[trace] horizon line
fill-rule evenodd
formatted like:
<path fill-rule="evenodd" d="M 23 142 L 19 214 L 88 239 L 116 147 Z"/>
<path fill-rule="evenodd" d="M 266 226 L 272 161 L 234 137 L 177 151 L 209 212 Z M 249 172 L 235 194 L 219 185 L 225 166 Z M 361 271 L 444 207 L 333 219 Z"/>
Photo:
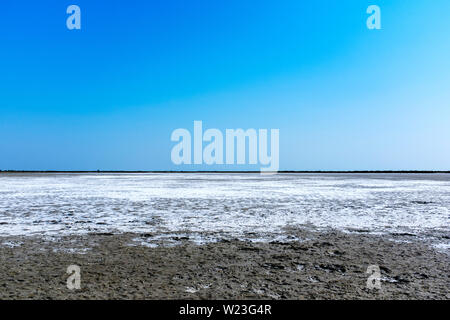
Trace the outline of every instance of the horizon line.
<path fill-rule="evenodd" d="M 247 171 L 233 170 L 228 171 L 226 170 L 191 170 L 178 170 L 180 171 L 172 170 L 0 170 L 0 173 L 261 173 L 261 171 L 257 171 L 251 170 Z M 450 173 L 450 171 L 442 170 L 281 170 L 274 173 Z"/>

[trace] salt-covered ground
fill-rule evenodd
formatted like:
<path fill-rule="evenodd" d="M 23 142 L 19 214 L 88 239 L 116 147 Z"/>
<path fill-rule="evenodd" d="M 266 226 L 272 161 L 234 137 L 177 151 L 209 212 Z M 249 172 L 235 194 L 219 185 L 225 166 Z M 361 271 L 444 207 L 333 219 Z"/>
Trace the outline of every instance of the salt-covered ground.
<path fill-rule="evenodd" d="M 332 228 L 347 232 L 356 232 L 384 234 L 391 238 L 401 235 L 402 242 L 410 238 L 426 241 L 441 249 L 448 250 L 450 243 L 450 174 L 281 174 L 270 176 L 255 174 L 226 174 L 186 173 L 174 174 L 14 174 L 2 173 L 0 177 L 0 236 L 48 236 L 73 235 L 89 233 L 120 233 L 124 232 L 153 234 L 151 241 L 159 241 L 165 238 L 186 237 L 197 242 L 206 242 L 217 239 L 232 238 L 260 241 L 288 238 L 289 229 L 301 227 L 320 231 Z"/>

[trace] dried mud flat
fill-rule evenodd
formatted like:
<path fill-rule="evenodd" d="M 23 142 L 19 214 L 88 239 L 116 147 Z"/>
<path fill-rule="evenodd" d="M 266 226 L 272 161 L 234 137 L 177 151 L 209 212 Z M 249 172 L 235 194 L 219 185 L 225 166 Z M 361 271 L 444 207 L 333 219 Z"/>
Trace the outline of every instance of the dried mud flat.
<path fill-rule="evenodd" d="M 171 247 L 163 246 L 153 248 L 137 245 L 133 238 L 155 236 L 150 234 L 93 234 L 82 236 L 69 236 L 50 240 L 41 238 L 17 237 L 0 238 L 0 299 L 7 299 L 450 299 L 450 289 L 449 255 L 432 249 L 424 244 L 391 241 L 379 236 L 334 232 L 320 233 L 298 230 L 292 232 L 303 241 L 260 243 L 235 240 L 227 240 L 201 245 L 197 245 L 184 238 L 177 239 L 179 244 Z M 81 290 L 69 290 L 66 285 L 68 266 L 74 264 L 81 267 Z M 365 288 L 370 274 L 366 273 L 368 265 L 378 265 L 381 270 L 381 290 Z"/>

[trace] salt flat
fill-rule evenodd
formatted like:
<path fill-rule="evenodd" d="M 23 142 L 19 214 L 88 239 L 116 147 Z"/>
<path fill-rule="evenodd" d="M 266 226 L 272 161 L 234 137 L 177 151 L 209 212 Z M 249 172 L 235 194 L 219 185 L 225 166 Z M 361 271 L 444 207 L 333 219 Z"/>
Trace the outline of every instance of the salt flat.
<path fill-rule="evenodd" d="M 4 174 L 0 175 L 0 236 L 56 236 L 92 233 L 153 233 L 152 240 L 173 239 L 174 235 L 187 237 L 197 242 L 208 242 L 225 238 L 258 241 L 284 240 L 289 238 L 289 229 L 300 227 L 320 231 L 334 229 L 346 232 L 385 234 L 394 238 L 402 234 L 402 241 L 409 238 L 421 239 L 441 249 L 448 250 L 450 230 L 450 174 L 282 174 L 267 176 L 256 174 L 190 173 L 114 174 Z"/>

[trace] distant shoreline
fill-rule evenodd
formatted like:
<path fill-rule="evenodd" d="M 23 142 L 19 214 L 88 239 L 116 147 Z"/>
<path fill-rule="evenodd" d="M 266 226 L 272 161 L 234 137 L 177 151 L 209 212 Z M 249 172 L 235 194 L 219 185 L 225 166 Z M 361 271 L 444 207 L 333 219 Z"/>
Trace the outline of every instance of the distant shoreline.
<path fill-rule="evenodd" d="M 163 170 L 139 171 L 117 170 L 107 170 L 85 171 L 70 171 L 48 170 L 0 170 L 0 174 L 3 173 L 134 173 L 138 174 L 153 173 L 225 173 L 223 174 L 232 173 L 260 173 L 260 171 L 177 171 Z M 450 171 L 440 171 L 418 170 L 379 170 L 369 171 L 371 170 L 363 171 L 296 171 L 292 171 L 289 170 L 285 171 L 279 171 L 276 173 L 304 173 L 327 174 L 331 174 L 335 173 L 344 174 L 372 173 L 386 174 L 387 173 L 396 174 L 400 173 L 405 174 L 449 174 Z"/>

